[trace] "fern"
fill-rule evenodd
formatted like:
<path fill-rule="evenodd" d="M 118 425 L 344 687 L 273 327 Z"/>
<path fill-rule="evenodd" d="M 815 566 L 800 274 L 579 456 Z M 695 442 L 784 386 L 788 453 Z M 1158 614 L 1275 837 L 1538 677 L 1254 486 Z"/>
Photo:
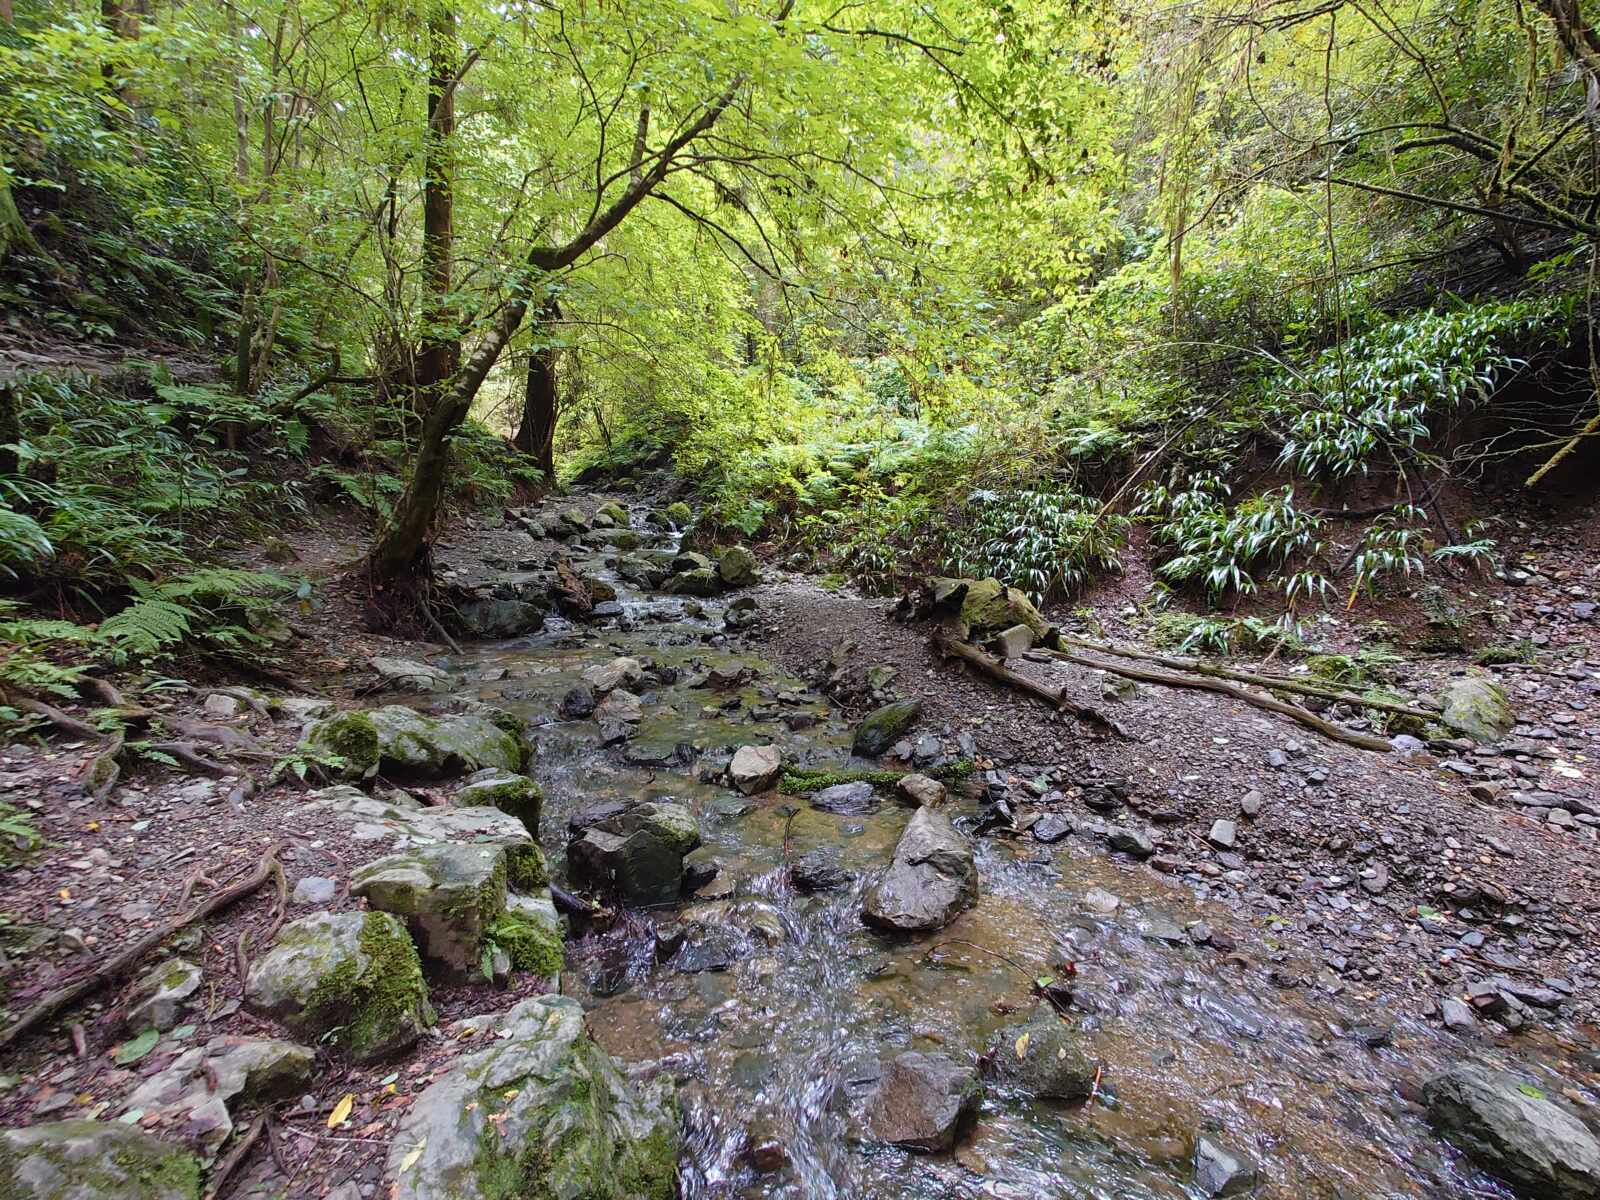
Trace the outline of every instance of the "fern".
<path fill-rule="evenodd" d="M 120 652 L 139 656 L 154 654 L 182 642 L 191 635 L 191 610 L 170 600 L 151 597 L 141 599 L 100 623 L 99 633 Z"/>

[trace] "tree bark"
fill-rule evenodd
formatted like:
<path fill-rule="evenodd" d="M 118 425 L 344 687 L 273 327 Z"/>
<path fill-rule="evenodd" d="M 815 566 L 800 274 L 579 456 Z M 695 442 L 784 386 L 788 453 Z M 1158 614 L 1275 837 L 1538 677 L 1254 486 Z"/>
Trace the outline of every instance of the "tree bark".
<path fill-rule="evenodd" d="M 453 229 L 452 142 L 455 126 L 454 83 L 457 67 L 454 14 L 441 4 L 434 7 L 429 19 L 430 59 L 424 163 L 424 223 L 422 249 L 423 281 L 427 296 L 423 317 L 424 328 L 416 366 L 417 406 L 424 412 L 436 399 L 439 391 L 460 366 L 460 341 L 453 331 L 455 317 L 448 303 L 453 284 Z"/>
<path fill-rule="evenodd" d="M 538 316 L 539 334 L 530 357 L 522 418 L 514 442 L 516 448 L 535 459 L 542 474 L 551 482 L 555 481 L 553 445 L 559 410 L 559 393 L 556 360 L 558 349 L 553 342 L 553 325 L 562 318 L 558 301 L 552 296 L 542 308 Z"/>

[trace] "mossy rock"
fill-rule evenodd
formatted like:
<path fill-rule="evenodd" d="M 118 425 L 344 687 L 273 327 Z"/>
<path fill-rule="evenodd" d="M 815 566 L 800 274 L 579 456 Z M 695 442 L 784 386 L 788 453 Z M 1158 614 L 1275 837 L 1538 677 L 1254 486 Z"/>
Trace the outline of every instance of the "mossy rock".
<path fill-rule="evenodd" d="M 722 590 L 722 580 L 716 571 L 708 567 L 679 572 L 667 580 L 664 589 L 667 593 L 675 595 L 685 595 L 704 598 L 713 596 Z"/>
<path fill-rule="evenodd" d="M 935 578 L 930 582 L 935 606 L 953 605 L 958 592 L 964 585 L 965 591 L 960 600 L 959 618 L 974 638 L 999 632 L 1017 625 L 1025 625 L 1041 644 L 1053 644 L 1056 632 L 1025 594 L 992 578 L 978 580 L 954 578 Z"/>
<path fill-rule="evenodd" d="M 1083 1049 L 1080 1036 L 1051 1012 L 1044 1012 L 1028 1021 L 1003 1028 L 996 1033 L 986 1058 L 991 1077 L 1033 1098 L 1067 1101 L 1082 1101 L 1091 1094 L 1096 1076 L 1096 1065 Z"/>
<path fill-rule="evenodd" d="M 508 872 L 505 847 L 493 844 L 444 843 L 416 848 L 373 861 L 359 868 L 352 877 L 351 895 L 366 899 L 371 908 L 403 917 L 429 970 L 452 983 L 466 983 L 478 970 L 486 931 L 503 916 L 506 906 Z"/>
<path fill-rule="evenodd" d="M 519 819 L 534 838 L 538 839 L 544 801 L 542 789 L 530 778 L 496 768 L 491 768 L 471 774 L 454 796 L 455 804 L 471 806 L 491 805 Z"/>
<path fill-rule="evenodd" d="M 1508 735 L 1517 722 L 1507 694 L 1497 682 L 1485 675 L 1473 674 L 1454 681 L 1445 688 L 1442 698 L 1442 721 L 1448 728 L 1482 743 L 1494 743 Z"/>
<path fill-rule="evenodd" d="M 914 725 L 921 713 L 921 702 L 917 700 L 901 700 L 882 706 L 870 713 L 856 726 L 853 742 L 853 754 L 870 757 L 883 754 Z"/>
<path fill-rule="evenodd" d="M 719 558 L 717 568 L 718 574 L 723 584 L 729 587 L 744 587 L 758 582 L 760 577 L 757 560 L 751 551 L 741 546 L 735 546 L 724 551 Z"/>
<path fill-rule="evenodd" d="M 671 521 L 674 527 L 680 529 L 688 525 L 694 516 L 687 502 L 679 501 L 668 505 L 663 511 L 665 516 Z"/>
<path fill-rule="evenodd" d="M 630 525 L 631 521 L 628 510 L 620 504 L 615 502 L 608 502 L 597 508 L 597 515 L 606 515 L 617 527 L 626 528 Z"/>
<path fill-rule="evenodd" d="M 252 964 L 245 988 L 245 1002 L 255 1012 L 280 1020 L 299 1037 L 313 1042 L 327 1037 L 360 1063 L 388 1057 L 410 1047 L 435 1019 L 422 973 L 420 958 L 408 932 L 397 918 L 385 912 L 316 913 L 285 926 L 270 950 Z"/>
<path fill-rule="evenodd" d="M 555 922 L 533 916 L 519 907 L 503 914 L 486 930 L 486 941 L 506 952 L 514 971 L 530 973 L 546 979 L 559 975 L 565 964 L 564 946 L 559 927 Z"/>
<path fill-rule="evenodd" d="M 390 1143 L 383 1192 L 394 1200 L 670 1200 L 675 1195 L 680 1123 L 667 1074 L 644 1086 L 630 1082 L 615 1062 L 584 1033 L 583 1009 L 571 998 L 547 995 L 522 1002 L 498 1017 L 476 1019 L 469 1025 L 482 1049 L 460 1056 L 411 1103 Z"/>
<path fill-rule="evenodd" d="M 347 778 L 361 778 L 382 769 L 428 776 L 444 776 L 494 768 L 514 773 L 523 769 L 528 747 L 521 733 L 521 724 L 515 717 L 492 710 L 431 717 L 399 704 L 373 710 L 342 713 L 309 725 L 302 744 L 319 752 L 335 754 L 345 761 L 343 772 Z"/>
<path fill-rule="evenodd" d="M 202 1179 L 200 1162 L 193 1154 L 126 1123 L 89 1120 L 69 1120 L 0 1131 L 0 1198 L 16 1200 L 199 1200 Z"/>

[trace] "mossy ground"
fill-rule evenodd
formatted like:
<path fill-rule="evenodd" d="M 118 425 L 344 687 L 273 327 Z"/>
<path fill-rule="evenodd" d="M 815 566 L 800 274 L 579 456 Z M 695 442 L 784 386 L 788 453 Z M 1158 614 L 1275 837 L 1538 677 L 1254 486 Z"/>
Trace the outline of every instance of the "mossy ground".
<path fill-rule="evenodd" d="M 805 795 L 839 784 L 866 782 L 879 789 L 892 789 L 906 774 L 920 773 L 947 783 L 958 782 L 971 774 L 975 767 L 971 760 L 963 759 L 929 768 L 918 773 L 883 769 L 861 769 L 849 770 L 784 768 L 778 787 L 780 794 Z"/>
<path fill-rule="evenodd" d="M 501 915 L 486 928 L 485 938 L 505 951 L 509 956 L 514 970 L 530 972 L 545 977 L 559 973 L 564 965 L 564 945 L 558 932 L 550 927 L 509 912 Z"/>
<path fill-rule="evenodd" d="M 417 949 L 402 924 L 388 913 L 368 912 L 359 934 L 359 946 L 366 962 L 353 957 L 345 960 L 317 984 L 305 1007 L 305 1023 L 312 1029 L 335 1029 L 335 1040 L 358 1060 L 374 1056 L 393 1041 L 396 1032 L 413 1019 L 427 1026 L 434 1021 Z"/>

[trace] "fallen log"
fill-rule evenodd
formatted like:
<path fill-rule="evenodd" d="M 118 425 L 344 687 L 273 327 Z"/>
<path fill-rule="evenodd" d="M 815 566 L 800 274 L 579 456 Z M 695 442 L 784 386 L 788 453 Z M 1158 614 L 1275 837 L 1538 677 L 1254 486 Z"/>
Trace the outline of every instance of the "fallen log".
<path fill-rule="evenodd" d="M 1348 730 L 1296 706 L 1269 696 L 1256 693 L 1230 682 L 1204 676 L 1182 675 L 1093 659 L 1083 654 L 1059 651 L 1052 656 L 1072 663 L 1139 681 L 1170 687 L 1212 691 L 1237 699 L 1261 709 L 1286 716 L 1330 739 L 1371 751 L 1388 752 L 1393 749 L 1388 740 Z"/>
<path fill-rule="evenodd" d="M 983 651 L 944 632 L 933 634 L 932 645 L 943 656 L 960 658 L 979 673 L 1044 702 L 1059 712 L 1065 711 L 1077 718 L 1100 726 L 1121 737 L 1128 736 L 1122 728 L 1096 709 L 1073 700 L 1061 689 L 1052 689 L 1003 665 L 1000 661 Z"/>
<path fill-rule="evenodd" d="M 1081 649 L 1149 662 L 1175 670 L 1310 696 L 1427 720 L 1438 720 L 1438 712 L 1379 698 L 1370 698 L 1335 687 L 1290 677 L 1250 672 L 1240 669 L 1219 666 L 1188 657 L 1163 654 L 1062 634 L 1061 643 Z M 1060 651 L 1041 649 L 1039 653 L 1059 655 Z"/>
<path fill-rule="evenodd" d="M 31 1007 L 17 1021 L 0 1033 L 0 1047 L 6 1047 L 57 1012 L 123 975 L 143 957 L 176 932 L 225 908 L 255 891 L 282 870 L 277 858 L 282 844 L 274 841 L 247 877 L 198 903 L 194 908 L 151 930 L 77 979 L 52 991 Z"/>

